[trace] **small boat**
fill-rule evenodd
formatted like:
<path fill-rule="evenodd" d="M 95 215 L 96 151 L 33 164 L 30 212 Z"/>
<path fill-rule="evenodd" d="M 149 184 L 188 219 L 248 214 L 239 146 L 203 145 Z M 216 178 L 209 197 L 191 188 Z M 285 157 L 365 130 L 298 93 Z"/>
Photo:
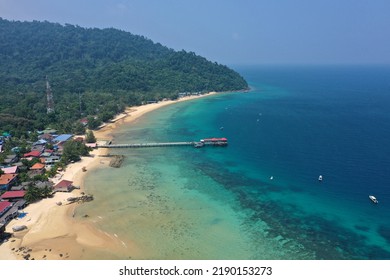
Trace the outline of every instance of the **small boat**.
<path fill-rule="evenodd" d="M 195 148 L 200 148 L 204 146 L 204 143 L 202 142 L 196 142 L 194 145 Z"/>
<path fill-rule="evenodd" d="M 323 180 L 323 176 L 321 175 L 319 175 L 318 180 L 321 181 Z"/>
<path fill-rule="evenodd" d="M 369 199 L 374 203 L 377 204 L 378 202 L 378 201 L 375 196 L 371 195 L 369 195 Z"/>
<path fill-rule="evenodd" d="M 273 176 L 272 177 L 271 175 L 270 180 L 273 180 Z"/>

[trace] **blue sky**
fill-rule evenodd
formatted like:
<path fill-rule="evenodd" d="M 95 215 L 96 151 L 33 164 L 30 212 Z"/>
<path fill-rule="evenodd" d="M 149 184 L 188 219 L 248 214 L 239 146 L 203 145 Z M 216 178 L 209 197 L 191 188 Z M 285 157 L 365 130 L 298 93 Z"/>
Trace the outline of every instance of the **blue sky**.
<path fill-rule="evenodd" d="M 113 27 L 146 37 L 174 49 L 192 51 L 213 61 L 228 65 L 245 64 L 390 64 L 390 0 L 211 0 L 65 0 L 61 1 L 45 0 L 0 0 L 0 17 L 11 20 L 47 20 L 51 22 L 68 23 L 86 27 Z"/>

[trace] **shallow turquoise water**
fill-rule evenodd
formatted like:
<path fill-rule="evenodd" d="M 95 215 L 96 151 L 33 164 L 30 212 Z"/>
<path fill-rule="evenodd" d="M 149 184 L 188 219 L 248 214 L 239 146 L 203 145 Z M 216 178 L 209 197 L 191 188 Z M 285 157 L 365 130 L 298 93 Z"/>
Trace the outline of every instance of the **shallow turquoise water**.
<path fill-rule="evenodd" d="M 191 141 L 209 137 L 228 137 L 229 147 L 196 149 L 188 147 L 112 150 L 127 157 L 121 169 L 100 168 L 92 172 L 86 179 L 87 188 L 96 198 L 93 203 L 82 205 L 79 214 L 87 213 L 100 229 L 116 235 L 126 244 L 135 241 L 142 249 L 142 254 L 133 254 L 132 258 L 165 259 L 390 259 L 390 193 L 388 188 L 390 163 L 388 141 L 390 134 L 390 117 L 387 110 L 390 104 L 390 69 L 386 67 L 247 67 L 239 70 L 253 88 L 251 92 L 223 94 L 173 105 L 148 114 L 136 123 L 117 131 L 114 142 L 119 143 L 169 141 Z M 381 203 L 373 205 L 368 199 L 369 194 L 375 194 Z M 325 178 L 320 184 L 317 179 L 321 173 Z M 117 258 L 127 258 L 130 253 Z"/>

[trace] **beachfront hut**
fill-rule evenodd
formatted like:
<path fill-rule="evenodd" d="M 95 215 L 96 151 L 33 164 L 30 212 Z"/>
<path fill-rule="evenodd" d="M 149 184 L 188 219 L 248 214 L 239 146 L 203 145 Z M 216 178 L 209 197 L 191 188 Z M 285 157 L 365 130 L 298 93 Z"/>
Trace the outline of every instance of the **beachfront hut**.
<path fill-rule="evenodd" d="M 0 176 L 0 190 L 8 190 L 11 186 L 15 185 L 15 184 L 17 180 L 17 174 L 3 174 L 1 175 Z"/>
<path fill-rule="evenodd" d="M 73 181 L 63 180 L 60 181 L 60 182 L 56 184 L 53 188 L 54 192 L 69 192 L 74 188 L 73 183 Z"/>

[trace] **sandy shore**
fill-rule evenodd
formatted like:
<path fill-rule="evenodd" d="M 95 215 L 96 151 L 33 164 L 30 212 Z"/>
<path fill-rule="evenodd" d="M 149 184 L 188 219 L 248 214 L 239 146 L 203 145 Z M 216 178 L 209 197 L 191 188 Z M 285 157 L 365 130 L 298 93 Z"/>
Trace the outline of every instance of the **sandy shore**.
<path fill-rule="evenodd" d="M 54 180 L 66 179 L 73 181 L 75 186 L 80 186 L 80 190 L 74 190 L 70 193 L 56 193 L 54 197 L 45 199 L 27 206 L 23 211 L 28 214 L 20 219 L 14 219 L 7 226 L 6 231 L 11 233 L 14 225 L 26 225 L 27 229 L 23 231 L 14 233 L 9 240 L 0 245 L 0 260 L 13 260 L 26 258 L 40 260 L 45 259 L 49 260 L 64 259 L 89 259 L 93 256 L 102 259 L 115 259 L 115 255 L 110 252 L 130 252 L 138 249 L 136 244 L 123 244 L 116 237 L 95 228 L 92 223 L 74 218 L 77 203 L 68 204 L 67 197 L 80 196 L 84 189 L 83 180 L 88 171 L 99 165 L 102 160 L 109 160 L 98 156 L 107 153 L 106 149 L 98 149 L 91 152 L 91 156 L 83 157 L 81 161 L 68 165 L 65 171 Z M 191 96 L 172 101 L 166 101 L 135 107 L 130 107 L 111 121 L 94 132 L 98 141 L 104 141 L 111 140 L 116 128 L 124 124 L 129 124 L 145 114 L 152 111 L 168 105 L 216 94 L 212 92 L 201 96 Z M 81 171 L 84 166 L 87 172 Z M 59 207 L 58 202 L 63 203 Z"/>

